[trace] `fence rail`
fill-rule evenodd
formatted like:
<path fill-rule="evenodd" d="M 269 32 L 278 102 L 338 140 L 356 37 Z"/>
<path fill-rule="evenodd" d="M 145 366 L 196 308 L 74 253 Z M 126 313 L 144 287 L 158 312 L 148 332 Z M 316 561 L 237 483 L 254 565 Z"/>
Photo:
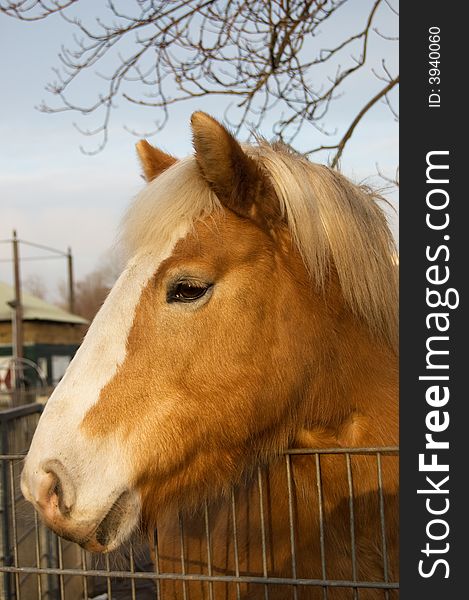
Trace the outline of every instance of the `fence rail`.
<path fill-rule="evenodd" d="M 398 582 L 389 578 L 385 501 L 383 490 L 383 461 L 398 460 L 398 447 L 346 448 L 304 448 L 287 450 L 284 455 L 287 486 L 285 491 L 290 512 L 289 527 L 291 555 L 291 576 L 275 576 L 268 570 L 266 519 L 264 513 L 265 479 L 260 467 L 258 471 L 258 505 L 261 511 L 260 532 L 262 539 L 262 569 L 253 575 L 242 571 L 237 561 L 232 572 L 219 573 L 212 565 L 209 514 L 207 506 L 203 515 L 206 539 L 207 564 L 196 572 L 185 554 L 183 520 L 179 524 L 181 550 L 179 567 L 171 571 L 161 568 L 157 534 L 153 548 L 147 550 L 138 542 L 127 544 L 118 558 L 91 555 L 74 544 L 61 540 L 40 524 L 31 506 L 23 500 L 19 488 L 21 465 L 34 428 L 31 420 L 39 417 L 41 407 L 33 405 L 10 410 L 8 415 L 0 416 L 2 427 L 2 443 L 0 461 L 2 475 L 1 502 L 2 549 L 0 560 L 0 571 L 3 575 L 3 584 L 0 580 L 0 598 L 7 600 L 89 600 L 94 597 L 103 600 L 133 600 L 191 598 L 190 585 L 205 585 L 204 597 L 214 600 L 221 598 L 250 598 L 245 593 L 246 586 L 263 586 L 267 600 L 271 589 L 277 590 L 276 598 L 300 598 L 303 590 L 317 588 L 324 599 L 333 598 L 336 589 L 349 590 L 350 598 L 359 600 L 360 594 L 373 589 L 385 600 L 397 597 Z M 333 578 L 328 575 L 325 547 L 327 528 L 323 507 L 321 472 L 321 461 L 330 459 L 345 461 L 346 484 L 349 492 L 351 578 Z M 358 557 L 355 542 L 356 533 L 353 470 L 360 458 L 375 461 L 377 504 L 379 508 L 379 536 L 381 548 L 382 577 L 375 581 L 361 580 L 358 575 Z M 304 577 L 298 570 L 298 532 L 294 526 L 295 503 L 292 488 L 292 471 L 296 460 L 302 460 L 311 456 L 312 474 L 315 478 L 318 496 L 319 548 L 321 556 L 320 577 Z M 236 526 L 236 508 L 232 492 L 233 520 L 230 543 L 237 558 L 240 542 Z M 182 592 L 165 593 L 163 587 L 171 582 Z M 222 583 L 225 591 L 218 596 L 215 591 Z M 278 587 L 286 589 L 285 595 L 278 596 Z M 29 421 L 27 435 L 24 428 L 25 420 Z M 7 435 L 4 430 L 6 422 L 10 427 Z"/>

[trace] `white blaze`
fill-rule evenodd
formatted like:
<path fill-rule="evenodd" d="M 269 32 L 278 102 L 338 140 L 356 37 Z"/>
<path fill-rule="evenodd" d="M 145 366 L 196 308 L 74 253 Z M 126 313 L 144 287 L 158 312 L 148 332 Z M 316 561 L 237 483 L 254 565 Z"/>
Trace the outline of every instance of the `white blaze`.
<path fill-rule="evenodd" d="M 188 228 L 185 224 L 175 231 L 166 246 L 157 253 L 150 250 L 141 252 L 131 259 L 96 316 L 82 344 L 68 368 L 63 378 L 48 401 L 35 433 L 25 464 L 23 476 L 23 489 L 29 498 L 35 498 L 42 471 L 41 466 L 52 460 L 59 460 L 74 483 L 76 494 L 76 505 L 72 512 L 75 520 L 92 518 L 103 510 L 107 510 L 125 488 L 131 476 L 132 457 L 114 435 L 99 439 L 90 439 L 81 432 L 80 426 L 85 415 L 98 400 L 102 389 L 115 375 L 119 366 L 125 361 L 127 340 L 142 291 L 161 263 L 170 256 L 177 241 L 187 234 Z"/>

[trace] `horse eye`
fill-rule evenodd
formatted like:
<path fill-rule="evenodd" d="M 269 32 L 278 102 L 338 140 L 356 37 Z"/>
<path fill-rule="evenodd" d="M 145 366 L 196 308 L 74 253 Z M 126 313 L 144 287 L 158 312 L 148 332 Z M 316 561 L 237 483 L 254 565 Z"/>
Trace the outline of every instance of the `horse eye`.
<path fill-rule="evenodd" d="M 211 285 L 207 284 L 196 283 L 188 281 L 180 281 L 173 286 L 168 292 L 167 297 L 167 302 L 191 302 L 203 297 Z"/>

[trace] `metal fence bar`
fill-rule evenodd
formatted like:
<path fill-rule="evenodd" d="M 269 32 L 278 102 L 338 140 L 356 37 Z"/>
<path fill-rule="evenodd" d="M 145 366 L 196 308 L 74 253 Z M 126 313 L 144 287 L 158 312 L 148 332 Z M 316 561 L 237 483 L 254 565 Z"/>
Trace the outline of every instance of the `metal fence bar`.
<path fill-rule="evenodd" d="M 322 454 L 364 454 L 362 455 L 371 454 L 375 454 L 379 452 L 383 454 L 396 454 L 400 451 L 398 446 L 385 446 L 381 447 L 347 447 L 325 448 L 298 448 L 288 449 L 283 452 L 284 455 L 299 455 Z"/>
<path fill-rule="evenodd" d="M 47 546 L 46 553 L 46 559 L 48 568 L 55 568 L 57 557 L 57 545 L 55 541 L 55 538 L 52 532 L 46 531 L 46 542 Z M 57 578 L 52 575 L 54 574 L 49 574 L 48 581 L 48 591 L 50 595 L 55 594 L 55 599 L 57 596 L 57 590 L 56 588 Z"/>
<path fill-rule="evenodd" d="M 320 456 L 317 452 L 315 455 L 316 473 L 316 477 L 318 500 L 318 515 L 319 521 L 320 549 L 321 571 L 322 578 L 326 580 L 326 570 L 325 547 L 324 521 L 323 506 L 322 484 L 320 458 Z M 323 587 L 323 599 L 326 600 L 328 596 L 327 591 L 327 587 Z"/>
<path fill-rule="evenodd" d="M 297 579 L 296 556 L 296 550 L 294 526 L 294 514 L 293 503 L 292 486 L 291 463 L 291 457 L 288 453 L 285 457 L 286 463 L 287 482 L 288 498 L 289 521 L 291 554 L 292 573 L 292 577 L 295 581 Z M 297 600 L 298 596 L 298 590 L 296 586 L 293 589 L 293 594 L 294 600 Z"/>
<path fill-rule="evenodd" d="M 381 537 L 383 560 L 383 573 L 385 582 L 389 581 L 387 548 L 386 535 L 385 515 L 384 510 L 384 501 L 382 481 L 382 476 L 381 453 L 377 452 L 376 456 L 377 460 L 378 493 L 379 497 L 380 521 Z M 389 600 L 389 591 L 385 591 L 385 600 Z"/>
<path fill-rule="evenodd" d="M 88 590 L 88 580 L 86 575 L 83 575 L 82 578 L 83 594 L 84 600 L 88 600 L 89 595 Z M 85 552 L 82 548 L 80 554 L 81 558 L 82 572 L 84 572 L 85 571 L 87 567 L 86 562 L 86 554 Z"/>
<path fill-rule="evenodd" d="M 32 403 L 5 409 L 0 412 L 0 423 L 9 422 L 13 420 L 33 414 L 40 414 L 43 409 L 43 405 L 36 403 Z"/>
<path fill-rule="evenodd" d="M 36 565 L 39 569 L 41 566 L 41 551 L 40 544 L 39 527 L 38 516 L 36 511 L 34 511 L 34 516 L 35 538 L 35 553 Z M 42 584 L 41 575 L 37 575 L 37 582 L 38 600 L 42 600 Z"/>
<path fill-rule="evenodd" d="M 179 514 L 179 526 L 180 548 L 181 570 L 183 576 L 185 577 L 186 575 L 185 552 L 183 520 L 181 514 Z M 186 579 L 183 579 L 183 600 L 187 600 L 187 592 Z"/>
<path fill-rule="evenodd" d="M 262 555 L 262 568 L 264 577 L 268 577 L 267 565 L 266 544 L 265 522 L 264 515 L 264 504 L 263 491 L 262 476 L 262 472 L 260 467 L 258 467 L 258 486 L 259 498 L 260 520 L 261 541 Z M 264 585 L 264 599 L 269 600 L 269 592 L 268 585 Z"/>
<path fill-rule="evenodd" d="M 109 556 L 107 553 L 105 556 L 105 562 L 107 574 L 106 578 L 107 594 L 108 599 L 112 599 L 112 590 L 111 577 L 110 572 L 111 574 L 110 561 Z"/>
<path fill-rule="evenodd" d="M 349 506 L 350 528 L 351 546 L 352 568 L 352 578 L 355 582 L 357 578 L 356 548 L 355 530 L 354 509 L 354 501 L 352 473 L 350 453 L 345 454 L 347 470 L 347 477 L 349 497 Z M 358 590 L 355 586 L 353 589 L 353 594 L 354 600 L 358 600 Z"/>
<path fill-rule="evenodd" d="M 160 574 L 159 565 L 159 557 L 158 538 L 158 534 L 157 529 L 154 534 L 154 542 L 153 546 L 154 554 L 154 563 L 155 573 L 157 576 Z M 160 581 L 158 578 L 156 581 L 156 600 L 160 600 L 161 592 L 160 585 Z"/>
<path fill-rule="evenodd" d="M 212 565 L 211 544 L 211 540 L 209 524 L 209 518 L 208 505 L 206 500 L 204 503 L 204 513 L 205 531 L 207 551 L 207 567 L 208 575 L 212 577 Z M 213 600 L 213 582 L 209 582 L 209 600 Z"/>
<path fill-rule="evenodd" d="M 238 544 L 237 526 L 236 513 L 236 503 L 233 489 L 231 491 L 231 508 L 233 527 L 233 545 L 235 565 L 235 574 L 238 579 L 240 575 L 239 563 Z M 236 585 L 236 590 L 237 600 L 240 600 L 240 584 L 237 580 Z"/>
<path fill-rule="evenodd" d="M 0 454 L 0 461 L 5 461 L 5 462 L 17 460 L 22 460 L 25 458 L 25 454 Z"/>
<path fill-rule="evenodd" d="M 3 561 L 6 566 L 12 566 L 12 558 L 10 550 L 11 546 L 10 540 L 9 513 L 8 499 L 9 495 L 9 485 L 8 472 L 9 464 L 7 460 L 2 460 L 2 518 L 3 522 L 2 533 L 2 545 Z M 0 452 L 5 453 L 9 452 L 8 443 L 8 432 L 5 420 L 0 417 Z M 3 580 L 3 585 L 5 592 L 7 598 L 11 598 L 11 578 L 9 574 L 4 573 Z"/>
<path fill-rule="evenodd" d="M 14 467 L 13 463 L 9 462 L 9 479 L 11 511 L 11 516 L 13 539 L 13 548 L 14 566 L 19 566 L 19 556 L 18 551 L 21 540 L 18 535 L 18 526 L 16 508 L 15 486 Z M 21 600 L 21 581 L 15 577 L 16 591 L 16 596 L 17 600 Z"/>
<path fill-rule="evenodd" d="M 59 568 L 62 572 L 64 568 L 63 559 L 63 551 L 62 540 L 59 536 L 57 539 L 57 545 L 58 557 Z M 64 574 L 59 574 L 59 586 L 60 600 L 65 600 Z"/>
<path fill-rule="evenodd" d="M 133 545 L 134 544 L 130 543 L 129 550 L 130 572 L 133 573 L 135 572 L 135 568 L 134 553 Z M 136 600 L 136 595 L 135 580 L 131 578 L 131 598 L 132 600 Z"/>
<path fill-rule="evenodd" d="M 15 567 L 19 567 L 18 554 L 18 543 L 17 526 L 16 513 L 15 494 L 14 475 L 13 464 L 11 461 L 8 465 L 9 469 L 9 477 L 10 499 L 12 514 L 12 530 L 13 552 L 13 563 Z M 19 574 L 15 574 L 15 587 L 16 585 L 15 597 L 17 600 L 21 600 L 21 586 Z"/>
<path fill-rule="evenodd" d="M 127 571 L 86 570 L 84 574 L 93 577 L 110 577 L 124 579 L 141 579 L 191 582 L 190 581 L 207 581 L 226 583 L 241 583 L 282 585 L 309 586 L 339 588 L 354 588 L 391 590 L 400 588 L 398 582 L 366 581 L 338 580 L 329 580 L 302 578 L 270 577 L 240 575 L 239 577 L 227 575 L 213 575 L 170 573 L 163 573 L 139 572 L 131 573 Z M 30 573 L 34 574 L 41 573 L 55 575 L 79 575 L 83 572 L 78 569 L 66 569 L 50 568 L 38 569 L 34 567 L 0 567 L 4 571 L 10 573 Z"/>

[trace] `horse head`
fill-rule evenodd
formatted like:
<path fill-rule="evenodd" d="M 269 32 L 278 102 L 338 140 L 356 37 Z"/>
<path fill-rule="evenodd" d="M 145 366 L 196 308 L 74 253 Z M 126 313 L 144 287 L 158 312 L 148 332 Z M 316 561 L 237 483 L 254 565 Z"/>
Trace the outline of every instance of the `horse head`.
<path fill-rule="evenodd" d="M 90 550 L 107 551 L 119 546 L 142 520 L 151 525 L 158 515 L 173 506 L 193 507 L 238 483 L 253 466 L 268 460 L 312 431 L 326 431 L 345 444 L 380 441 L 373 438 L 387 408 L 374 408 L 369 394 L 364 394 L 367 377 L 382 396 L 391 386 L 381 365 L 394 355 L 396 289 L 391 237 L 382 212 L 371 193 L 353 184 L 333 170 L 312 163 L 287 148 L 264 143 L 242 147 L 225 128 L 203 112 L 191 117 L 195 155 L 180 161 L 142 141 L 137 148 L 147 182 L 124 218 L 122 242 L 130 254 L 127 264 L 96 317 L 66 373 L 48 401 L 36 431 L 22 474 L 22 492 L 53 530 Z"/>

